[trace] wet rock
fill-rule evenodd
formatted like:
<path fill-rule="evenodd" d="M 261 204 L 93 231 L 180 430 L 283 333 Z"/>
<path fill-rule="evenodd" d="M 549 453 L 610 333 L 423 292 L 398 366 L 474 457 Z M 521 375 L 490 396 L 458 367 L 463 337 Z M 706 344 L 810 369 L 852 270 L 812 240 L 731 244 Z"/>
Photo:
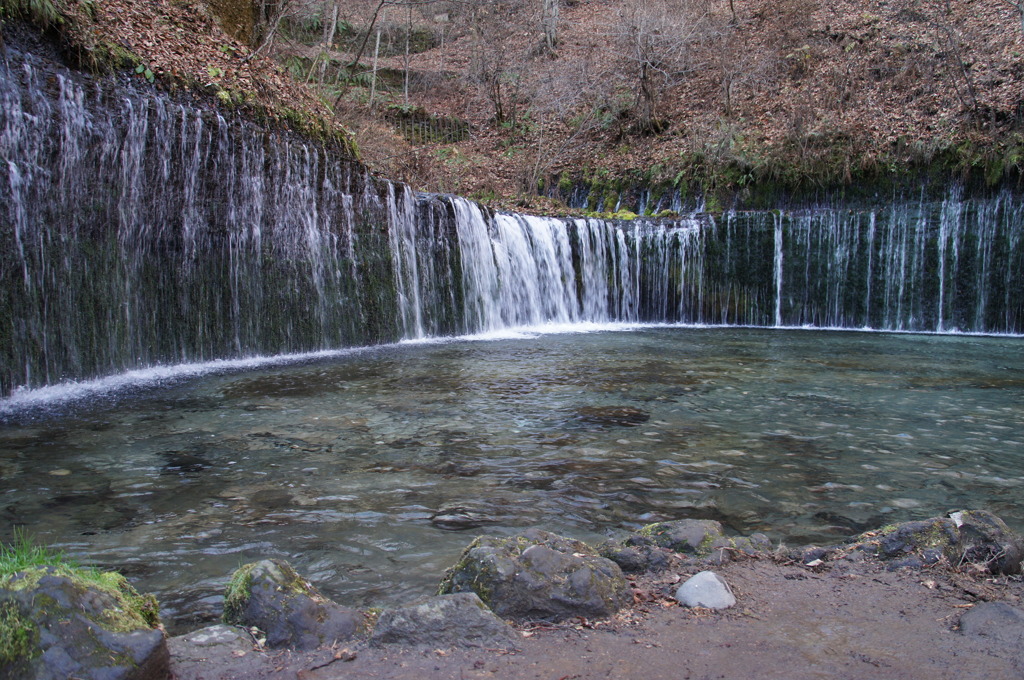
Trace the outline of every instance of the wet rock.
<path fill-rule="evenodd" d="M 160 454 L 166 461 L 163 467 L 163 471 L 175 473 L 190 473 L 199 472 L 210 467 L 209 462 L 201 457 L 190 453 L 174 451 Z"/>
<path fill-rule="evenodd" d="M 989 512 L 982 510 L 952 512 L 950 518 L 959 529 L 959 540 L 960 562 L 975 564 L 984 564 L 992 574 L 1021 574 L 1022 559 L 1024 559 L 1024 537 L 1014 532 L 1000 519 Z"/>
<path fill-rule="evenodd" d="M 223 663 L 228 662 L 235 677 L 255 677 L 263 662 L 254 645 L 254 641 L 248 632 L 240 628 L 223 624 L 198 629 L 185 635 L 169 638 L 167 642 L 171 657 L 171 669 L 175 677 L 201 677 L 211 661 Z"/>
<path fill-rule="evenodd" d="M 719 522 L 714 520 L 685 519 L 681 520 L 655 523 L 645 526 L 640 531 L 640 535 L 651 540 L 655 545 L 690 555 L 705 556 L 711 553 L 716 540 L 724 538 L 722 526 Z"/>
<path fill-rule="evenodd" d="M 255 506 L 267 511 L 284 509 L 290 506 L 292 502 L 292 495 L 286 491 L 279 489 L 261 489 L 251 495 L 251 503 Z"/>
<path fill-rule="evenodd" d="M 280 560 L 265 560 L 245 565 L 235 572 L 225 595 L 223 622 L 230 624 L 258 628 L 266 634 L 266 645 L 273 648 L 311 649 L 354 637 L 362 623 L 362 615 L 355 610 L 341 606 L 324 596 L 310 583 L 298 575 L 288 563 Z"/>
<path fill-rule="evenodd" d="M 496 521 L 482 508 L 475 508 L 467 505 L 451 504 L 445 504 L 430 519 L 431 523 L 439 528 L 454 531 L 476 528 Z"/>
<path fill-rule="evenodd" d="M 579 408 L 576 412 L 577 418 L 584 422 L 604 426 L 633 426 L 647 422 L 650 418 L 650 413 L 637 408 L 626 406 L 592 406 Z"/>
<path fill-rule="evenodd" d="M 665 553 L 667 549 L 649 544 L 628 545 L 623 543 L 608 541 L 597 547 L 598 554 L 617 563 L 623 572 L 632 573 L 659 572 L 669 567 L 669 555 Z"/>
<path fill-rule="evenodd" d="M 536 529 L 531 529 L 510 538 L 480 537 L 466 548 L 457 564 L 447 571 L 441 583 L 439 593 L 474 592 L 500 617 L 521 620 L 561 620 L 577 616 L 602 617 L 611 615 L 630 602 L 628 585 L 619 566 L 610 560 L 602 557 L 584 543 Z"/>
<path fill-rule="evenodd" d="M 960 633 L 969 636 L 981 636 L 992 639 L 1004 644 L 1019 646 L 1024 644 L 1024 610 L 1012 606 L 1004 602 L 985 602 L 977 604 L 965 613 L 960 620 Z"/>
<path fill-rule="evenodd" d="M 516 648 L 519 638 L 515 630 L 495 615 L 474 592 L 462 592 L 433 597 L 410 606 L 383 610 L 370 638 L 370 645 L 397 644 L 415 646 L 428 646 L 432 648 L 469 647 L 510 650 Z"/>
<path fill-rule="evenodd" d="M 153 596 L 140 596 L 121 575 L 109 573 L 97 578 L 67 567 L 37 567 L 0 579 L 0 639 L 3 643 L 0 658 L 0 677 L 20 680 L 78 678 L 82 680 L 164 680 L 169 677 L 169 653 L 163 633 L 158 629 L 157 604 Z"/>
<path fill-rule="evenodd" d="M 676 599 L 685 606 L 692 607 L 701 607 L 713 609 L 725 609 L 736 605 L 736 599 L 729 586 L 721 576 L 711 571 L 702 571 L 685 581 L 676 591 Z"/>

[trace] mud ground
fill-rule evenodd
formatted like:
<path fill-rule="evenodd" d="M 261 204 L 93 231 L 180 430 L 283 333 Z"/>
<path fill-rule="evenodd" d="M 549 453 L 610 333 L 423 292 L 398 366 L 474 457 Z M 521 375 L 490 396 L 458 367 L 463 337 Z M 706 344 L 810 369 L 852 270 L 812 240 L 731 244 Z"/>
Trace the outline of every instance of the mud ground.
<path fill-rule="evenodd" d="M 967 635 L 959 631 L 960 616 L 984 601 L 1001 601 L 1021 608 L 1024 586 L 1020 577 L 998 577 L 964 574 L 944 568 L 890 571 L 875 563 L 826 564 L 814 569 L 768 558 L 753 558 L 714 567 L 731 585 L 739 601 L 735 608 L 721 612 L 685 609 L 670 599 L 678 581 L 704 567 L 692 564 L 634 581 L 636 606 L 607 621 L 578 621 L 521 626 L 522 648 L 515 652 L 474 649 L 419 649 L 391 646 L 373 649 L 361 641 L 306 653 L 239 649 L 221 658 L 173 658 L 172 667 L 176 680 L 280 679 L 285 680 L 382 679 L 405 680 L 537 679 L 550 680 L 617 678 L 648 680 L 748 679 L 951 680 L 1024 678 L 1024 640 L 1009 641 L 1005 634 Z"/>

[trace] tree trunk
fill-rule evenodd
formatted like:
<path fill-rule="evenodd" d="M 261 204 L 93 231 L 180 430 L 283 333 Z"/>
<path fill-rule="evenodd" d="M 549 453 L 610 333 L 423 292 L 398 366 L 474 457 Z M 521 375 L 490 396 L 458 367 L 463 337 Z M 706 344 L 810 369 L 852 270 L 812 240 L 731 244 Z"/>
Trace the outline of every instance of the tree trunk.
<path fill-rule="evenodd" d="M 542 30 L 544 35 L 543 40 L 543 48 L 550 53 L 554 52 L 557 45 L 558 38 L 557 33 L 557 26 L 559 18 L 559 0 L 542 0 Z"/>

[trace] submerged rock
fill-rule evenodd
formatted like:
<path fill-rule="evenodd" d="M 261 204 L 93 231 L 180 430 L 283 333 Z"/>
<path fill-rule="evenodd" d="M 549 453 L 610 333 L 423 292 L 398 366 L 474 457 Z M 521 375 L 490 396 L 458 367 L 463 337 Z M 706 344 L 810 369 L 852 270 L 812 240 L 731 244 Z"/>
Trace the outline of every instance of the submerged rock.
<path fill-rule="evenodd" d="M 492 514 L 488 513 L 487 509 L 482 507 L 476 507 L 466 504 L 444 504 L 430 519 L 431 523 L 440 529 L 456 531 L 479 527 L 496 521 Z"/>
<path fill-rule="evenodd" d="M 650 413 L 637 408 L 626 406 L 592 406 L 579 408 L 576 413 L 578 419 L 584 422 L 604 426 L 633 426 L 647 422 L 650 418 Z"/>
<path fill-rule="evenodd" d="M 602 617 L 611 615 L 631 601 L 629 587 L 618 565 L 600 556 L 586 544 L 537 529 L 531 529 L 510 538 L 480 537 L 468 546 L 457 563 L 446 572 L 439 589 L 440 594 L 474 591 L 498 616 L 520 620 L 561 620 L 577 616 Z"/>
<path fill-rule="evenodd" d="M 693 576 L 683 583 L 676 591 L 676 599 L 686 607 L 701 607 L 713 609 L 725 609 L 736 605 L 736 599 L 726 581 L 716 573 L 711 571 L 702 571 Z"/>
<path fill-rule="evenodd" d="M 370 638 L 371 645 L 397 644 L 414 646 L 445 647 L 472 647 L 509 650 L 517 648 L 518 636 L 514 629 L 498 617 L 472 591 L 437 596 L 409 606 L 384 610 L 381 614 Z"/>
<path fill-rule="evenodd" d="M 0 579 L 0 677 L 20 680 L 78 678 L 82 680 L 165 680 L 170 674 L 168 649 L 158 621 L 156 600 L 150 595 L 140 596 L 121 575 L 113 573 L 95 574 L 66 567 L 51 567 L 29 569 Z"/>
<path fill-rule="evenodd" d="M 341 606 L 324 596 L 310 583 L 298 575 L 288 563 L 280 560 L 265 560 L 245 565 L 235 572 L 225 595 L 223 619 L 225 623 L 258 628 L 266 634 L 266 646 L 275 648 L 311 649 L 354 637 L 363 621 L 361 614 L 355 610 Z"/>

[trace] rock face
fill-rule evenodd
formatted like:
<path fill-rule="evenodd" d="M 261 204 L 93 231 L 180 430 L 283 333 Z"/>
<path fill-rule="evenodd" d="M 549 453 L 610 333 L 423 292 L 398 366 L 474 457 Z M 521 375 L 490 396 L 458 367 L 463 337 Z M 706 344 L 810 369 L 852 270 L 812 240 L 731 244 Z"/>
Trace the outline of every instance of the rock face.
<path fill-rule="evenodd" d="M 169 677 L 169 655 L 163 633 L 158 629 L 157 604 L 153 596 L 140 596 L 122 576 L 113 573 L 84 575 L 81 571 L 64 567 L 37 567 L 0 579 L 0 677 L 22 680 L 78 678 L 82 680 L 164 680 Z"/>
<path fill-rule="evenodd" d="M 725 609 L 736 605 L 736 599 L 730 588 L 723 578 L 714 572 L 710 571 L 702 571 L 688 579 L 677 589 L 676 598 L 681 604 L 690 607 L 703 607 L 713 609 Z"/>
<path fill-rule="evenodd" d="M 479 537 L 464 551 L 458 563 L 447 571 L 441 583 L 440 593 L 475 592 L 498 616 L 522 621 L 533 620 L 555 621 L 577 616 L 600 617 L 611 615 L 631 601 L 628 585 L 618 565 L 600 556 L 584 543 L 536 529 L 531 529 L 511 538 Z"/>
<path fill-rule="evenodd" d="M 371 645 L 398 644 L 416 646 L 445 647 L 472 647 L 509 650 L 517 648 L 518 636 L 513 628 L 499 618 L 472 592 L 462 592 L 434 597 L 410 606 L 386 610 L 381 613 L 370 640 Z"/>
<path fill-rule="evenodd" d="M 265 560 L 245 565 L 235 572 L 225 596 L 223 622 L 248 627 L 255 626 L 266 633 L 266 645 L 273 648 L 311 649 L 353 637 L 363 621 L 360 612 L 339 605 L 324 596 L 313 586 L 298 575 L 288 563 L 278 560 Z"/>

